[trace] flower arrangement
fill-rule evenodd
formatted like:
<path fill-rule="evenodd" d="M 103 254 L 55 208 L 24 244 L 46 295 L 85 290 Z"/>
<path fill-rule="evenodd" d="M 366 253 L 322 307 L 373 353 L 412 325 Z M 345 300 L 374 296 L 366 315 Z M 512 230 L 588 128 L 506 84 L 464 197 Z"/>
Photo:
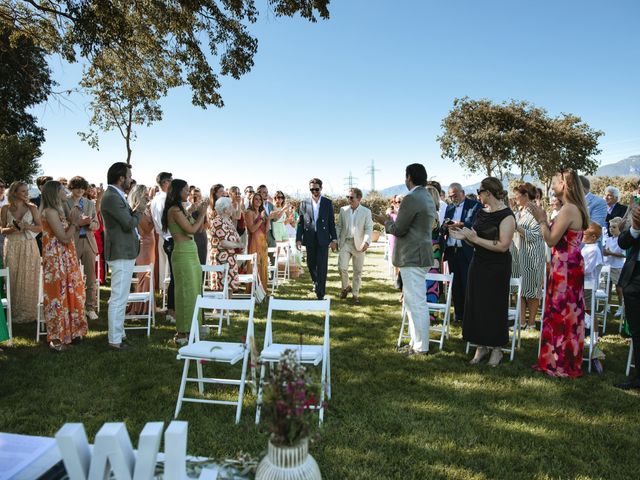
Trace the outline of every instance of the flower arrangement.
<path fill-rule="evenodd" d="M 271 442 L 278 446 L 294 446 L 302 439 L 309 435 L 309 413 L 317 406 L 318 386 L 312 379 L 306 369 L 299 361 L 297 354 L 294 350 L 286 350 L 282 356 L 279 363 L 265 388 L 263 400 L 263 411 L 271 432 Z"/>

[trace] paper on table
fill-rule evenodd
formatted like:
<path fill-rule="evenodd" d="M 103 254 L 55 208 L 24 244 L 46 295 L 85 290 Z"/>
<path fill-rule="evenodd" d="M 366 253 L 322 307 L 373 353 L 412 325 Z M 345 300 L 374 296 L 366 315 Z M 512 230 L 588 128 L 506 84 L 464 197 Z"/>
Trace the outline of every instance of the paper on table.
<path fill-rule="evenodd" d="M 16 478 L 22 471 L 30 466 L 51 449 L 56 447 L 55 439 L 52 438 L 5 433 L 0 433 L 0 480 L 5 480 Z"/>

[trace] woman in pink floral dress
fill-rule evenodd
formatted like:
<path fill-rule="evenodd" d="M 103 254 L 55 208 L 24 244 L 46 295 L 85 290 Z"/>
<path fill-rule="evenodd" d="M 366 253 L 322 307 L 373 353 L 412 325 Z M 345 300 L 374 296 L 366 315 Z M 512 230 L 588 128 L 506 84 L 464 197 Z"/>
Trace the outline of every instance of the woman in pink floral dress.
<path fill-rule="evenodd" d="M 552 188 L 557 198 L 561 198 L 564 204 L 550 226 L 547 222 L 546 214 L 542 208 L 532 205 L 528 207 L 540 225 L 542 234 L 548 246 L 552 248 L 551 269 L 548 277 L 541 343 L 540 355 L 534 368 L 554 377 L 578 377 L 582 375 L 582 368 L 585 331 L 584 318 L 585 311 L 584 298 L 584 263 L 580 249 L 584 230 L 588 227 L 589 217 L 580 180 L 574 171 L 562 171 L 553 178 Z"/>

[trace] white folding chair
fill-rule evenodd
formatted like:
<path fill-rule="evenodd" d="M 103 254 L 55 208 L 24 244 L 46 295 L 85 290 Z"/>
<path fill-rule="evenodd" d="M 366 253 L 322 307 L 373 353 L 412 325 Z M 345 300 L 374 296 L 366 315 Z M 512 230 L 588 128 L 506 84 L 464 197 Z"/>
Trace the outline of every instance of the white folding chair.
<path fill-rule="evenodd" d="M 521 303 L 522 283 L 520 278 L 510 278 L 509 299 L 508 320 L 511 324 L 509 328 L 511 335 L 511 344 L 510 348 L 503 347 L 502 351 L 510 354 L 510 361 L 513 361 L 515 354 L 515 350 L 520 347 L 520 313 Z M 468 354 L 471 346 L 478 346 L 467 341 L 465 352 Z M 513 294 L 513 288 L 516 289 L 516 295 L 515 306 L 511 305 Z"/>
<path fill-rule="evenodd" d="M 263 386 L 267 363 L 270 365 L 278 363 L 286 350 L 291 350 L 295 351 L 302 364 L 309 364 L 317 366 L 321 363 L 321 388 L 319 404 L 309 407 L 319 411 L 319 423 L 322 424 L 324 416 L 324 407 L 325 389 L 327 398 L 331 399 L 330 348 L 329 320 L 330 316 L 330 300 L 286 300 L 270 297 L 267 316 L 264 346 L 259 358 L 261 366 L 258 393 L 256 417 L 255 422 L 259 424 L 261 411 Z M 290 312 L 324 312 L 324 331 L 322 344 L 296 344 L 274 343 L 273 328 L 273 311 Z"/>
<path fill-rule="evenodd" d="M 153 282 L 153 264 L 149 265 L 144 265 L 134 266 L 133 271 L 134 275 L 138 273 L 148 274 L 149 278 L 149 287 L 147 291 L 141 292 L 132 292 L 128 295 L 126 307 L 130 304 L 138 304 L 140 303 L 147 304 L 147 314 L 125 314 L 125 323 L 124 330 L 147 330 L 147 336 L 150 336 L 151 326 L 155 326 L 155 304 Z M 147 325 L 126 326 L 126 320 L 140 320 L 147 319 Z M 139 283 L 132 281 L 132 285 Z"/>
<path fill-rule="evenodd" d="M 101 268 L 100 255 L 96 255 L 95 262 L 96 267 L 95 269 L 96 275 L 95 279 L 96 287 L 96 310 L 98 314 L 100 311 L 100 288 Z"/>
<path fill-rule="evenodd" d="M 593 328 L 596 309 L 596 297 L 597 285 L 591 280 L 584 281 L 584 293 L 586 298 L 588 290 L 591 294 L 590 309 L 590 314 L 585 313 L 585 330 L 589 329 L 590 334 L 587 336 L 585 331 L 585 344 L 587 344 L 587 338 L 588 340 L 588 345 L 584 345 L 588 348 L 588 357 L 583 357 L 583 361 L 588 362 L 588 370 L 589 374 L 591 371 L 594 347 L 597 341 L 598 332 Z"/>
<path fill-rule="evenodd" d="M 442 351 L 445 338 L 449 338 L 450 313 L 451 309 L 452 293 L 452 285 L 454 274 L 444 274 L 428 273 L 425 280 L 432 281 L 436 281 L 441 282 L 446 292 L 445 296 L 446 300 L 445 303 L 433 303 L 427 302 L 428 311 L 428 315 L 434 313 L 438 313 L 442 314 L 442 326 L 430 324 L 429 333 L 430 337 L 429 342 L 437 343 Z M 397 348 L 401 347 L 403 340 L 410 339 L 408 328 L 408 319 L 406 309 L 403 302 L 401 327 L 397 342 Z M 433 332 L 440 334 L 435 338 L 430 338 Z"/>
<path fill-rule="evenodd" d="M 607 317 L 610 307 L 609 302 L 611 265 L 606 265 L 601 268 L 600 274 L 599 285 L 597 285 L 596 296 L 596 315 L 602 316 L 602 324 L 600 325 L 602 329 L 602 334 L 604 335 L 606 331 L 606 325 Z M 602 308 L 598 310 L 601 306 Z"/>
<path fill-rule="evenodd" d="M 208 282 L 206 282 L 208 286 L 205 289 L 205 282 L 203 282 L 202 291 L 202 296 L 206 298 L 211 298 L 228 299 L 228 278 L 229 264 L 222 264 L 220 265 L 201 265 L 201 268 L 206 278 L 210 278 Z M 214 318 L 216 313 L 218 316 L 218 335 L 221 334 L 223 320 L 225 316 L 224 314 L 224 310 L 220 310 L 213 313 L 208 311 L 204 313 L 203 320 Z M 219 274 L 223 275 L 223 290 L 211 290 L 211 286 L 213 285 L 213 276 Z M 228 311 L 226 317 L 227 321 L 227 325 L 230 325 L 230 319 Z M 203 323 L 203 326 L 208 326 Z"/>
<path fill-rule="evenodd" d="M 277 247 L 276 262 L 278 266 L 278 279 L 281 280 L 286 281 L 290 279 L 290 268 L 291 246 L 288 240 L 283 242 L 277 242 Z M 282 271 L 280 271 L 280 264 L 284 265 Z"/>
<path fill-rule="evenodd" d="M 1 302 L 3 307 L 5 311 L 5 316 L 9 337 L 8 341 L 12 340 L 12 325 L 11 302 L 11 293 L 10 276 L 9 267 L 5 267 L 7 268 L 0 269 L 0 278 L 4 278 L 5 291 L 6 295 L 3 295 L 0 291 Z"/>
<path fill-rule="evenodd" d="M 41 266 L 40 270 L 38 292 L 38 302 L 36 324 L 36 343 L 39 343 L 40 337 L 44 336 L 46 338 L 47 335 L 46 324 L 44 317 L 44 289 L 43 285 L 44 281 L 44 274 Z"/>
<path fill-rule="evenodd" d="M 628 359 L 626 367 L 626 373 L 625 371 L 626 376 L 629 376 L 631 367 L 636 368 L 636 366 L 633 361 L 633 341 L 631 341 L 628 355 Z"/>
<path fill-rule="evenodd" d="M 250 285 L 251 287 L 250 293 L 232 293 L 231 298 L 255 298 L 255 291 L 257 283 L 257 253 L 251 254 L 240 254 L 236 255 L 237 262 L 247 262 L 247 269 L 251 269 L 251 273 L 241 274 L 238 275 L 238 280 L 241 285 Z"/>
<path fill-rule="evenodd" d="M 224 299 L 198 296 L 196 302 L 192 320 L 188 344 L 180 348 L 176 359 L 185 361 L 174 418 L 178 416 L 183 402 L 230 405 L 236 405 L 236 411 L 235 424 L 239 423 L 240 419 L 251 343 L 253 335 L 253 322 L 255 299 Z M 200 311 L 205 309 L 241 312 L 246 312 L 248 316 L 247 330 L 244 342 L 221 342 L 200 340 L 198 319 Z M 204 394 L 204 383 L 214 384 L 233 385 L 240 387 L 237 401 L 219 400 L 200 398 L 185 397 L 186 382 L 197 382 L 200 395 Z M 215 362 L 233 365 L 242 360 L 242 367 L 240 379 L 204 377 L 202 362 Z M 197 373 L 197 378 L 188 378 L 189 368 L 191 361 L 195 362 Z"/>
<path fill-rule="evenodd" d="M 278 247 L 270 247 L 267 249 L 268 255 L 268 259 L 269 263 L 268 268 L 268 282 L 271 283 L 271 292 L 273 293 L 278 287 Z"/>

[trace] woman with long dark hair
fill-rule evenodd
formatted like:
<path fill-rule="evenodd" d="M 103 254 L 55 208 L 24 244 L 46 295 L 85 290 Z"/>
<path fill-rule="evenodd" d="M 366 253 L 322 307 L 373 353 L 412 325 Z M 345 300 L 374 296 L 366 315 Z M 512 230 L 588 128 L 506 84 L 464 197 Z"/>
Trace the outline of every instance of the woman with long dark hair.
<path fill-rule="evenodd" d="M 189 194 L 189 186 L 184 180 L 173 179 L 168 190 L 165 204 L 161 219 L 162 230 L 171 232 L 174 243 L 171 259 L 171 263 L 175 281 L 175 293 L 176 333 L 174 339 L 177 345 L 183 345 L 187 343 L 196 300 L 201 291 L 202 285 L 202 273 L 196 244 L 193 237 L 201 228 L 205 219 L 207 203 L 203 201 L 198 208 L 198 219 L 194 220 L 185 210 L 183 204 L 187 202 Z"/>
<path fill-rule="evenodd" d="M 561 171 L 553 177 L 552 188 L 557 198 L 564 202 L 552 224 L 547 223 L 546 211 L 536 205 L 530 204 L 529 209 L 540 226 L 544 240 L 551 249 L 551 267 L 548 277 L 543 324 L 540 355 L 534 368 L 554 377 L 578 377 L 582 375 L 582 365 L 585 331 L 584 318 L 585 314 L 584 295 L 584 262 L 581 252 L 583 232 L 589 226 L 589 217 L 582 185 L 576 171 Z"/>

